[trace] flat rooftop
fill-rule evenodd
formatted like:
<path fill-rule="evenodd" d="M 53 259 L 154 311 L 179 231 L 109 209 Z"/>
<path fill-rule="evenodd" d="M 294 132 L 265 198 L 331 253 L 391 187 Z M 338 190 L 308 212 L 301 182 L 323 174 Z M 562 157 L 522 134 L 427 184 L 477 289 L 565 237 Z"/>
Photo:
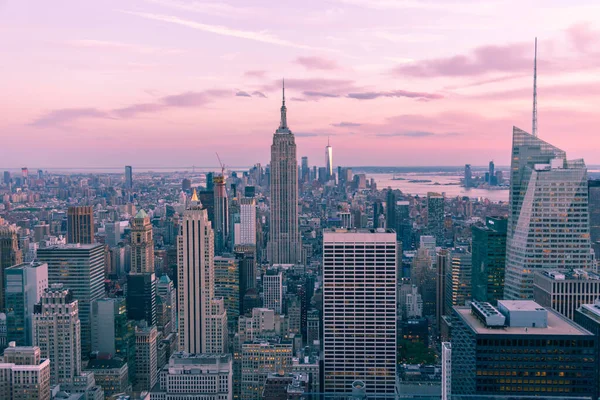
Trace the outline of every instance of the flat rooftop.
<path fill-rule="evenodd" d="M 501 303 L 508 311 L 540 311 L 547 310 L 541 306 L 533 300 L 498 300 L 498 307 Z"/>
<path fill-rule="evenodd" d="M 544 328 L 507 327 L 496 329 L 491 329 L 487 327 L 471 313 L 470 307 L 459 307 L 455 306 L 454 309 L 465 322 L 478 334 L 485 335 L 502 335 L 506 334 L 513 335 L 538 335 L 542 336 L 557 335 L 571 335 L 582 336 L 591 335 L 593 334 L 552 310 L 548 310 L 548 326 Z M 532 302 L 535 306 L 539 307 L 538 303 Z"/>

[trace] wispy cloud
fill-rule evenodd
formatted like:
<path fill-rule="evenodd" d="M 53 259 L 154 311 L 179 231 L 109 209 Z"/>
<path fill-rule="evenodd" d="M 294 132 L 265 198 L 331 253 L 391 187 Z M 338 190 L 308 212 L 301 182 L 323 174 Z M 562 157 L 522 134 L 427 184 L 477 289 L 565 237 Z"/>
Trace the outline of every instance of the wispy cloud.
<path fill-rule="evenodd" d="M 144 54 L 175 54 L 184 52 L 180 49 L 173 49 L 154 47 L 120 42 L 112 41 L 89 39 L 79 39 L 67 41 L 67 44 L 74 47 L 97 49 L 108 49 L 126 51 L 134 52 Z"/>
<path fill-rule="evenodd" d="M 168 0 L 146 0 L 147 2 L 175 9 L 222 17 L 234 18 L 249 17 L 255 16 L 259 13 L 259 9 L 244 7 L 238 7 L 226 3 L 218 2 L 192 1 Z"/>
<path fill-rule="evenodd" d="M 347 97 L 360 100 L 370 100 L 382 97 L 402 97 L 419 99 L 432 100 L 441 99 L 445 97 L 441 94 L 421 92 L 417 92 L 402 90 L 393 90 L 395 91 L 371 92 L 349 93 Z"/>
<path fill-rule="evenodd" d="M 304 67 L 309 70 L 332 70 L 339 69 L 339 67 L 335 61 L 328 59 L 320 57 L 312 56 L 314 57 L 298 57 L 294 62 Z"/>
<path fill-rule="evenodd" d="M 244 76 L 254 78 L 264 78 L 266 73 L 266 71 L 262 70 L 249 70 L 251 71 L 246 71 L 244 74 Z"/>
<path fill-rule="evenodd" d="M 62 125 L 67 122 L 84 118 L 110 118 L 109 114 L 101 110 L 94 108 L 67 108 L 61 109 L 54 110 L 33 121 L 31 125 L 39 127 L 53 126 Z"/>
<path fill-rule="evenodd" d="M 332 123 L 331 126 L 338 127 L 358 127 L 362 125 L 363 124 L 358 123 L 348 122 L 343 121 L 339 123 Z"/>
<path fill-rule="evenodd" d="M 452 13 L 474 14 L 481 15 L 489 15 L 495 10 L 499 3 L 494 1 L 481 2 L 475 1 L 445 1 L 395 0 L 338 0 L 338 2 L 350 5 L 371 9 L 384 11 L 387 10 L 401 10 L 414 9 L 445 12 Z"/>
<path fill-rule="evenodd" d="M 402 132 L 382 133 L 378 133 L 374 136 L 383 137 L 401 137 L 420 138 L 436 136 L 457 136 L 461 134 L 455 132 L 443 133 L 436 133 L 428 131 L 400 131 Z"/>
<path fill-rule="evenodd" d="M 252 92 L 252 96 L 253 96 L 261 98 L 267 98 L 267 96 L 263 93 L 259 91 L 254 91 Z"/>
<path fill-rule="evenodd" d="M 320 92 L 314 91 L 304 91 L 303 93 L 304 95 L 309 97 L 324 98 L 335 98 L 340 97 L 340 95 L 331 93 Z"/>
<path fill-rule="evenodd" d="M 237 92 L 236 92 L 235 96 L 240 97 L 253 97 L 250 94 L 244 91 L 239 91 Z"/>
<path fill-rule="evenodd" d="M 290 41 L 265 32 L 241 30 L 220 25 L 214 25 L 202 23 L 169 15 L 130 11 L 123 10 L 122 12 L 150 20 L 165 22 L 219 35 L 233 37 L 275 45 L 308 50 L 335 51 L 335 50 L 320 48 Z"/>

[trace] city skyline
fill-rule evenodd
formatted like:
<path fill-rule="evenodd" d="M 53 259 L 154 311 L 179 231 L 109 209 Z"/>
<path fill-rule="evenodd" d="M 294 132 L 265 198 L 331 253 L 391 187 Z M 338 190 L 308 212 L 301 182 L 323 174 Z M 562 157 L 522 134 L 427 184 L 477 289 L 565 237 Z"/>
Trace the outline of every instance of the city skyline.
<path fill-rule="evenodd" d="M 600 39 L 598 26 L 588 21 L 600 6 L 588 1 L 565 5 L 552 0 L 537 8 L 537 2 L 517 3 L 487 4 L 463 0 L 456 3 L 337 0 L 305 5 L 256 2 L 250 7 L 241 2 L 219 3 L 167 0 L 137 0 L 126 5 L 112 0 L 99 4 L 65 1 L 56 6 L 7 2 L 0 5 L 4 33 L 16 39 L 0 45 L 11 61 L 5 65 L 3 76 L 8 95 L 2 105 L 8 117 L 0 123 L 0 130 L 13 133 L 4 139 L 4 167 L 23 165 L 20 142 L 27 141 L 28 158 L 47 168 L 130 164 L 147 165 L 160 158 L 162 165 L 197 164 L 196 160 L 211 160 L 217 147 L 230 165 L 250 165 L 267 160 L 281 77 L 285 77 L 295 134 L 298 140 L 298 155 L 322 163 L 322 149 L 330 135 L 338 165 L 483 165 L 491 159 L 507 166 L 512 126 L 530 131 L 534 37 L 538 37 L 538 82 L 539 136 L 594 164 L 600 163 L 593 151 L 593 127 L 600 122 L 592 110 L 600 88 L 594 79 L 599 57 L 595 49 Z M 543 24 L 524 23 L 533 12 Z M 520 29 L 508 29 L 507 20 Z"/>

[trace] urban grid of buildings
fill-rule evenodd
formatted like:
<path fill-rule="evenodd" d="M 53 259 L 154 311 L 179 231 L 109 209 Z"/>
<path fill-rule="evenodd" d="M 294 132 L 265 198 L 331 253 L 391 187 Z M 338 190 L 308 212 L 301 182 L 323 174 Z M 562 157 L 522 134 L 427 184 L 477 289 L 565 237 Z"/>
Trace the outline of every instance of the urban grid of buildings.
<path fill-rule="evenodd" d="M 139 172 L 126 165 L 124 174 L 58 173 L 43 171 L 4 172 L 0 190 L 0 386 L 0 399 L 126 400 L 286 400 L 408 398 L 455 400 L 552 398 L 598 399 L 600 395 L 600 276 L 596 270 L 600 246 L 600 180 L 590 179 L 584 160 L 568 160 L 565 151 L 542 140 L 537 134 L 535 109 L 531 134 L 514 126 L 510 167 L 497 167 L 492 160 L 485 170 L 466 163 L 461 185 L 509 191 L 508 202 L 492 202 L 483 198 L 451 197 L 439 190 L 420 196 L 380 187 L 368 168 L 334 167 L 333 148 L 328 139 L 323 162 L 311 167 L 307 156 L 298 163 L 296 140 L 288 124 L 284 90 L 279 125 L 273 135 L 270 163 L 243 170 L 183 171 L 169 173 Z"/>

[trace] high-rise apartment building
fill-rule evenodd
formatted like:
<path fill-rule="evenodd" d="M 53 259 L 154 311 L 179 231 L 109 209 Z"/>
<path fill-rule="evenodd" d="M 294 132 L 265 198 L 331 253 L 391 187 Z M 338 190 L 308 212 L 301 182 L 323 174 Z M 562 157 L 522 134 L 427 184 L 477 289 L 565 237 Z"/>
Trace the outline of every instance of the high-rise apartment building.
<path fill-rule="evenodd" d="M 215 299 L 214 292 L 214 233 L 206 211 L 202 206 L 194 192 L 190 207 L 184 211 L 181 233 L 178 237 L 178 266 L 179 326 L 180 350 L 193 354 L 214 353 L 221 353 L 225 351 L 227 332 L 227 314 L 224 307 L 223 299 Z"/>
<path fill-rule="evenodd" d="M 140 209 L 133 219 L 131 226 L 131 273 L 152 273 L 155 271 L 154 264 L 154 242 L 153 238 L 152 225 L 149 217 L 144 210 Z"/>
<path fill-rule="evenodd" d="M 244 197 L 240 199 L 240 218 L 239 229 L 236 229 L 235 236 L 235 245 L 256 245 L 256 200 L 253 198 Z"/>
<path fill-rule="evenodd" d="M 598 385 L 597 338 L 585 329 L 552 310 L 547 310 L 531 300 L 498 300 L 498 309 L 487 303 L 473 302 L 470 307 L 453 306 L 451 380 L 452 398 L 468 395 L 474 398 L 493 396 L 541 396 L 548 399 L 557 396 L 588 398 L 597 397 Z"/>
<path fill-rule="evenodd" d="M 329 139 L 327 145 L 325 149 L 325 157 L 326 179 L 330 181 L 333 177 L 333 160 L 332 147 L 330 146 Z"/>
<path fill-rule="evenodd" d="M 539 270 L 534 272 L 533 279 L 533 293 L 534 301 L 542 306 L 556 311 L 572 320 L 576 311 L 581 305 L 594 303 L 600 296 L 600 275 L 590 270 L 577 269 L 573 270 L 560 269 L 558 270 Z"/>
<path fill-rule="evenodd" d="M 76 243 L 83 244 L 91 244 L 95 242 L 94 233 L 94 223 L 93 206 L 72 206 L 68 208 L 67 215 L 67 243 L 76 244 Z"/>
<path fill-rule="evenodd" d="M 21 264 L 10 267 L 4 271 L 6 315 L 7 327 L 7 339 L 9 343 L 13 341 L 19 346 L 32 346 L 32 318 L 34 307 L 40 300 L 41 297 L 48 285 L 48 265 L 45 263 L 39 263 L 33 262 L 28 264 Z"/>
<path fill-rule="evenodd" d="M 91 346 L 91 330 L 90 315 L 91 301 L 104 297 L 104 281 L 105 259 L 104 246 L 100 244 L 90 244 L 86 245 L 74 244 L 58 245 L 38 249 L 37 256 L 39 262 L 48 264 L 48 285 L 58 283 L 63 284 L 65 288 L 71 291 L 74 298 L 78 300 L 79 318 L 81 322 L 81 350 L 83 354 L 89 354 Z"/>
<path fill-rule="evenodd" d="M 11 266 L 23 263 L 23 257 L 22 252 L 19 247 L 19 241 L 17 228 L 13 225 L 0 225 L 0 276 L 4 278 L 4 273 L 5 269 Z M 4 298 L 5 294 L 4 279 L 0 279 L 0 310 L 5 310 L 5 302 Z"/>
<path fill-rule="evenodd" d="M 178 400 L 183 398 L 187 399 L 220 400 L 232 400 L 232 385 L 233 377 L 232 358 L 230 354 L 202 354 L 202 355 L 180 352 L 174 354 L 160 372 L 160 386 L 150 392 L 150 400 Z"/>
<path fill-rule="evenodd" d="M 281 119 L 279 128 L 275 132 L 271 148 L 270 181 L 270 236 L 268 246 L 268 259 L 273 264 L 295 264 L 302 261 L 302 245 L 298 222 L 298 170 L 295 139 L 287 124 L 287 111 L 284 95 L 281 110 Z"/>
<path fill-rule="evenodd" d="M 510 299 L 533 299 L 533 274 L 536 270 L 564 268 L 583 269 L 592 267 L 592 259 L 589 232 L 587 170 L 583 160 L 567 161 L 565 152 L 515 127 L 513 131 L 513 140 L 511 170 L 511 180 L 507 237 L 507 255 L 504 297 Z"/>
<path fill-rule="evenodd" d="M 293 347 L 291 343 L 274 341 L 269 342 L 265 341 L 258 341 L 250 343 L 243 343 L 241 351 L 241 399 L 248 400 L 260 400 L 263 394 L 264 384 L 269 373 L 276 371 L 290 372 L 292 367 L 292 351 Z"/>
<path fill-rule="evenodd" d="M 397 312 L 396 289 L 397 280 L 396 257 L 396 235 L 392 230 L 349 230 L 327 231 L 323 233 L 323 312 L 325 392 L 345 393 L 349 391 L 353 382 L 358 380 L 364 382 L 367 392 L 372 393 L 393 395 L 395 391 L 396 353 L 396 320 Z"/>
<path fill-rule="evenodd" d="M 447 266 L 445 282 L 446 283 L 445 296 L 446 310 L 445 315 L 451 315 L 452 306 L 462 306 L 472 299 L 472 254 L 461 248 L 454 248 L 450 254 L 450 260 L 451 264 Z"/>
<path fill-rule="evenodd" d="M 277 314 L 282 314 L 283 300 L 283 273 L 275 267 L 267 270 L 263 278 L 263 304 L 264 308 L 273 309 Z"/>
<path fill-rule="evenodd" d="M 130 166 L 125 166 L 125 189 L 130 190 L 132 189 L 133 185 L 132 171 L 132 167 Z"/>
<path fill-rule="evenodd" d="M 498 217 L 487 217 L 485 226 L 472 226 L 472 295 L 475 300 L 496 304 L 497 300 L 503 299 L 506 256 L 506 247 L 507 219 Z"/>
<path fill-rule="evenodd" d="M 429 192 L 427 195 L 427 209 L 428 213 L 427 220 L 427 226 L 428 234 L 436 238 L 436 244 L 439 246 L 443 245 L 444 241 L 444 196 L 438 193 Z"/>
<path fill-rule="evenodd" d="M 75 378 L 81 375 L 81 354 L 80 325 L 78 303 L 73 297 L 73 293 L 61 284 L 51 284 L 42 295 L 40 303 L 36 305 L 33 316 L 33 343 L 40 348 L 42 357 L 51 360 L 51 384 L 73 384 Z"/>
<path fill-rule="evenodd" d="M 50 388 L 50 359 L 43 358 L 39 347 L 16 347 L 13 341 L 10 346 L 4 350 L 3 360 L 0 364 L 0 398 L 4 399 L 23 400 L 50 400 L 51 391 Z"/>
<path fill-rule="evenodd" d="M 229 234 L 229 209 L 227 193 L 225 186 L 225 177 L 223 175 L 214 177 L 214 220 L 212 220 L 215 239 L 215 246 L 214 250 L 215 254 L 221 254 L 227 249 Z"/>
<path fill-rule="evenodd" d="M 150 326 L 156 325 L 157 321 L 156 312 L 156 278 L 154 273 L 130 273 L 127 277 L 127 293 L 126 297 L 127 309 L 127 315 L 129 319 L 136 321 L 140 321 L 144 320 Z"/>

